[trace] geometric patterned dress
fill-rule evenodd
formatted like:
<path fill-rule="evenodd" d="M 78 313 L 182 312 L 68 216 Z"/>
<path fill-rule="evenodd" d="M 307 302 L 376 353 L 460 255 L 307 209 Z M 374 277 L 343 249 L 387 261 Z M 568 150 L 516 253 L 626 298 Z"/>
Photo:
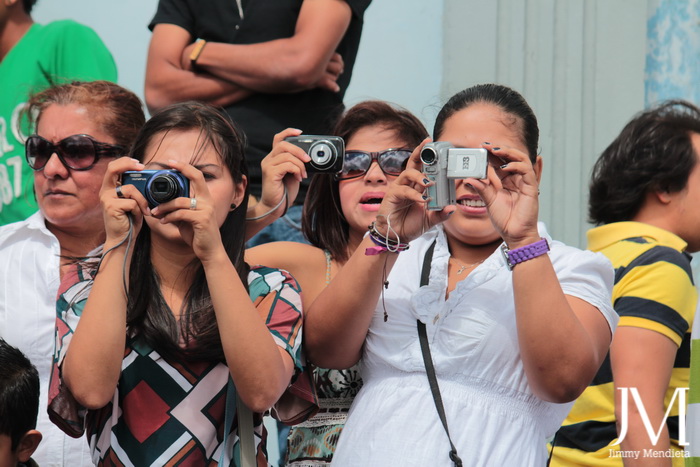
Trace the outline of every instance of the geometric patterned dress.
<path fill-rule="evenodd" d="M 208 361 L 166 360 L 155 350 L 134 336 L 128 336 L 119 381 L 112 401 L 99 410 L 86 410 L 78 405 L 60 378 L 60 368 L 83 309 L 90 287 L 89 278 L 79 265 L 65 275 L 59 291 L 57 314 L 56 348 L 49 395 L 49 412 L 53 422 L 70 435 L 76 436 L 86 431 L 95 463 L 101 466 L 233 466 L 240 465 L 239 440 L 237 434 L 237 417 L 232 417 L 232 426 L 224 427 L 228 386 L 230 381 L 228 368 L 224 361 Z M 300 291 L 297 282 L 285 271 L 263 267 L 251 268 L 248 279 L 251 296 L 276 343 L 288 352 L 295 364 L 295 376 L 301 372 L 301 341 L 302 321 Z M 258 466 L 266 466 L 265 431 L 262 421 L 262 414 L 254 413 L 256 455 Z M 229 410 L 235 410 L 235 398 L 229 405 Z M 224 446 L 224 429 L 228 432 Z"/>

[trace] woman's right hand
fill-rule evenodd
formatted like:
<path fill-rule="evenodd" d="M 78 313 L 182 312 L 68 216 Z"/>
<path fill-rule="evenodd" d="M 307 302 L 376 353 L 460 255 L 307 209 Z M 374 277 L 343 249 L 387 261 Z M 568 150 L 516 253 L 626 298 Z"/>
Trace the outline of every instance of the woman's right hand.
<path fill-rule="evenodd" d="M 123 172 L 132 170 L 137 171 L 144 170 L 145 166 L 135 159 L 127 157 L 121 157 L 109 163 L 100 192 L 100 200 L 103 208 L 106 236 L 105 246 L 111 246 L 120 242 L 127 236 L 130 226 L 128 216 L 130 212 L 133 223 L 133 236 L 137 236 L 142 224 L 144 215 L 150 215 L 150 210 L 147 201 L 134 185 L 120 185 L 120 179 Z M 118 197 L 116 186 L 120 186 L 122 197 Z"/>
<path fill-rule="evenodd" d="M 427 197 L 427 187 L 432 185 L 421 171 L 422 165 L 420 159 L 420 154 L 425 144 L 431 140 L 427 137 L 413 152 L 408 161 L 407 167 L 389 188 L 380 206 L 376 220 L 377 230 L 392 240 L 397 240 L 405 244 L 420 236 L 433 226 L 444 221 L 457 207 L 449 205 L 440 211 L 430 211 L 426 209 Z"/>
<path fill-rule="evenodd" d="M 309 162 L 310 158 L 303 149 L 289 142 L 283 140 L 288 137 L 301 135 L 302 131 L 297 129 L 288 128 L 274 136 L 272 151 L 261 161 L 262 177 L 262 195 L 257 204 L 251 208 L 255 210 L 247 217 L 255 217 L 269 212 L 281 203 L 285 194 L 285 187 L 287 192 L 285 203 L 288 205 L 283 209 L 278 209 L 279 213 L 272 213 L 279 215 L 292 205 L 299 191 L 299 187 L 302 179 L 308 176 L 303 162 Z"/>

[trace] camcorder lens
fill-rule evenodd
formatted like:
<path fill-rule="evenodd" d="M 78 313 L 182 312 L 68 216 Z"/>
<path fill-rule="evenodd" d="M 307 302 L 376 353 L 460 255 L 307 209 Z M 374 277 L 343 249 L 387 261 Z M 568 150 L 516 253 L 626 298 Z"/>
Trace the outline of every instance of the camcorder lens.
<path fill-rule="evenodd" d="M 422 163 L 426 165 L 433 165 L 436 161 L 437 159 L 437 155 L 433 149 L 423 149 L 420 156 Z"/>

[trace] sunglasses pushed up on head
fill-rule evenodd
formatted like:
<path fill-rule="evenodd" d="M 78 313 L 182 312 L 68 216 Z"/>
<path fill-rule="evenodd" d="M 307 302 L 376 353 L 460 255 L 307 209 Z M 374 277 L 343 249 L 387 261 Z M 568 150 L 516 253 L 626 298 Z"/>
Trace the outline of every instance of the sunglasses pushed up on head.
<path fill-rule="evenodd" d="M 32 169 L 36 171 L 43 170 L 50 158 L 55 153 L 63 165 L 72 170 L 90 170 L 101 157 L 116 157 L 126 154 L 126 147 L 100 142 L 88 135 L 81 134 L 69 136 L 54 144 L 50 141 L 36 134 L 27 138 L 25 145 L 27 162 Z"/>

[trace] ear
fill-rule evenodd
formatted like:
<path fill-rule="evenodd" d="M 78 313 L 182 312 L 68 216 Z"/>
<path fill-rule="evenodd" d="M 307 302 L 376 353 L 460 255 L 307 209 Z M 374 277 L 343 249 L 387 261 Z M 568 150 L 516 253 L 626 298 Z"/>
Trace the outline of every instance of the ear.
<path fill-rule="evenodd" d="M 662 204 L 666 205 L 670 203 L 673 199 L 677 193 L 672 193 L 666 188 L 658 188 L 653 191 L 653 196 Z"/>
<path fill-rule="evenodd" d="M 230 202 L 231 205 L 235 205 L 236 207 L 240 206 L 244 198 L 247 185 L 247 177 L 242 175 L 242 182 L 235 184 L 233 195 Z M 235 208 L 230 209 L 234 210 Z"/>
<path fill-rule="evenodd" d="M 534 161 L 533 167 L 536 177 L 538 184 L 540 183 L 542 174 L 543 163 L 542 156 L 538 155 L 535 162 Z"/>
<path fill-rule="evenodd" d="M 42 439 L 42 435 L 39 431 L 35 430 L 30 430 L 24 434 L 20 441 L 16 450 L 17 459 L 21 462 L 25 463 L 29 460 L 31 456 L 35 451 L 39 444 Z"/>

